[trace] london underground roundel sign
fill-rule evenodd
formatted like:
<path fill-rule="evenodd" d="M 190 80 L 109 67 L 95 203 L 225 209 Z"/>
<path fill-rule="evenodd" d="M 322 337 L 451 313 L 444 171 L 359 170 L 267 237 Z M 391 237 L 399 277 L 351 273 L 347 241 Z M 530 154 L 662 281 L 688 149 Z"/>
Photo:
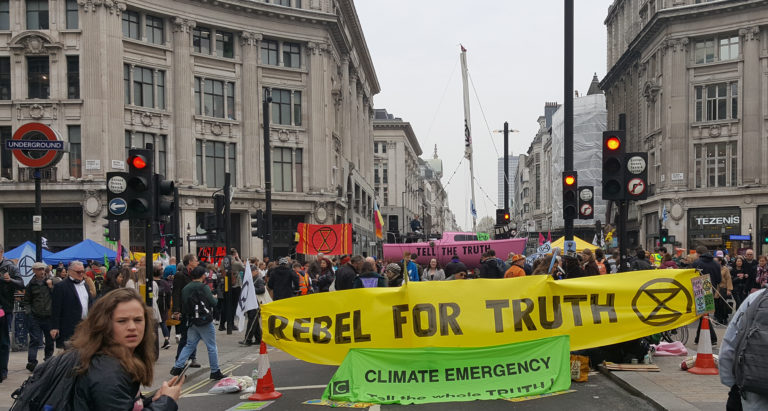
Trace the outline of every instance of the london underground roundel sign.
<path fill-rule="evenodd" d="M 60 158 L 60 152 L 65 151 L 65 144 L 60 137 L 57 132 L 48 126 L 41 123 L 27 123 L 16 130 L 11 140 L 6 141 L 6 148 L 11 150 L 18 161 L 24 165 L 33 168 L 44 168 L 55 164 Z"/>

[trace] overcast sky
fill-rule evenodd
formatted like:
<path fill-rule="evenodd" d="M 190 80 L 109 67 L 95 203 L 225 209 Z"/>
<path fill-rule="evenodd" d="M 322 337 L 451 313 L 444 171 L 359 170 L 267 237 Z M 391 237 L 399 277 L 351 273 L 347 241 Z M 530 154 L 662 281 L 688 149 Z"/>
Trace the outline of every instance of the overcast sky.
<path fill-rule="evenodd" d="M 374 97 L 374 108 L 385 108 L 390 113 L 411 123 L 423 151 L 422 159 L 432 158 L 435 143 L 444 168 L 443 182 L 449 195 L 449 206 L 456 216 L 457 223 L 465 230 L 471 230 L 469 169 L 466 161 L 459 163 L 463 157 L 463 109 L 459 43 L 466 47 L 469 73 L 475 178 L 480 183 L 475 186 L 478 217 L 494 216 L 497 205 L 497 159 L 503 155 L 503 134 L 490 134 L 489 130 L 503 129 L 504 120 L 521 132 L 510 134 L 510 150 L 515 156 L 524 153 L 538 130 L 537 118 L 543 114 L 545 101 L 563 103 L 563 0 L 514 1 L 440 0 L 356 0 L 355 4 L 382 91 Z M 574 89 L 585 95 L 595 72 L 601 80 L 606 73 L 606 31 L 603 22 L 612 0 L 577 0 L 575 4 L 575 48 Z"/>

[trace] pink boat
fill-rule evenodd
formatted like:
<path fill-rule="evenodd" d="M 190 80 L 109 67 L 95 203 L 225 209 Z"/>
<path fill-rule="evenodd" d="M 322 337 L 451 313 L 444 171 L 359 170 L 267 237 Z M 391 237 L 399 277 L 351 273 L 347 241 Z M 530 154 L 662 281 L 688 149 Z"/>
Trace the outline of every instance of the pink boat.
<path fill-rule="evenodd" d="M 391 243 L 383 244 L 383 260 L 394 262 L 402 260 L 404 252 L 408 251 L 418 256 L 417 263 L 421 265 L 427 265 L 432 258 L 436 258 L 441 266 L 445 266 L 455 254 L 469 268 L 479 267 L 481 255 L 492 248 L 496 252 L 496 257 L 506 260 L 509 253 L 521 254 L 525 249 L 526 239 L 520 238 L 499 240 L 477 241 L 474 233 L 450 232 L 444 232 L 442 239 L 411 243 Z"/>

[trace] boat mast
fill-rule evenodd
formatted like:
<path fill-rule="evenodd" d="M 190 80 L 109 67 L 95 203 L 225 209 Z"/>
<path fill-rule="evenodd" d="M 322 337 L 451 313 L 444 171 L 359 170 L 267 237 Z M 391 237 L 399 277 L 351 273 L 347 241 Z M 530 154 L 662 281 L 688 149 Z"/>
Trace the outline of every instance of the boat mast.
<path fill-rule="evenodd" d="M 476 208 L 474 184 L 473 159 L 473 155 L 471 133 L 470 108 L 468 81 L 468 74 L 466 56 L 466 49 L 461 45 L 461 62 L 462 72 L 463 94 L 463 98 L 465 122 L 465 156 L 468 160 L 469 164 L 471 183 L 471 211 L 473 224 L 472 225 L 472 232 L 476 234 L 477 230 L 476 223 L 477 225 L 476 211 L 472 213 Z"/>

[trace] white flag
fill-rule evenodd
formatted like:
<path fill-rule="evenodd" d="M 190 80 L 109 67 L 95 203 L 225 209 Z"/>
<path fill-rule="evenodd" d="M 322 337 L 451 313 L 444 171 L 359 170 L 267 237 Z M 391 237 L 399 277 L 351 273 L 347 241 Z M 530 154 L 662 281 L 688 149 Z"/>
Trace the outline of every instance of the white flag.
<path fill-rule="evenodd" d="M 246 261 L 246 270 L 244 274 L 243 283 L 240 296 L 238 303 L 236 314 L 238 318 L 238 328 L 241 332 L 245 330 L 245 318 L 248 311 L 257 309 L 260 307 L 256 296 L 254 283 L 250 265 Z"/>
<path fill-rule="evenodd" d="M 36 260 L 36 254 L 35 249 L 26 244 L 19 258 L 17 267 L 20 275 L 22 277 L 25 286 L 27 285 L 34 275 L 32 267 Z"/>

